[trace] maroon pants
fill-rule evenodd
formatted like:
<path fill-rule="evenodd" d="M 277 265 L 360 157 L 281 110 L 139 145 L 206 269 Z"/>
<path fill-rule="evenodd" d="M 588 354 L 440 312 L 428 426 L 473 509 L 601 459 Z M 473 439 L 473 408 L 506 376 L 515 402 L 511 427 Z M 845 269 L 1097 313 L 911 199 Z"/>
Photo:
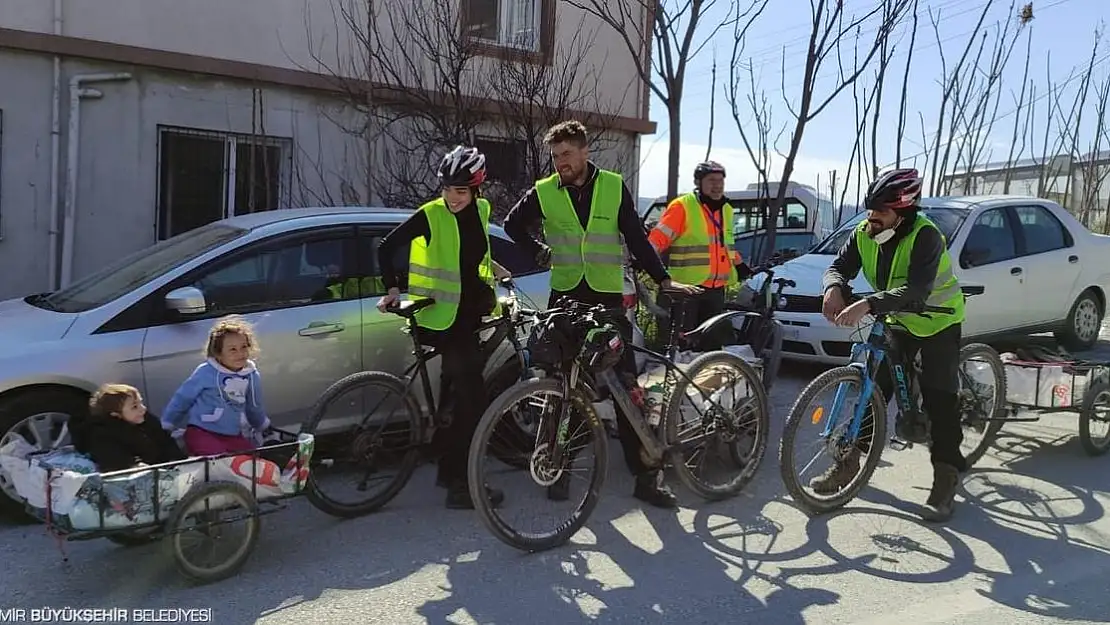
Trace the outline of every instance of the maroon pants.
<path fill-rule="evenodd" d="M 217 455 L 236 452 L 249 452 L 256 448 L 253 442 L 240 435 L 225 435 L 216 433 L 193 426 L 187 426 L 183 437 L 188 453 L 193 456 L 200 456 Z"/>

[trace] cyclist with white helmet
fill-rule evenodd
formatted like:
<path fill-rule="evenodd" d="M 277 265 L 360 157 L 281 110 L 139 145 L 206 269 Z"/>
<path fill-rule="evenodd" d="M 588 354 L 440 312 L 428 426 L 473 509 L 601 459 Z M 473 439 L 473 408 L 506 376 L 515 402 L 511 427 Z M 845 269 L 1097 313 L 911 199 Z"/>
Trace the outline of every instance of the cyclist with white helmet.
<path fill-rule="evenodd" d="M 726 290 L 752 276 L 752 271 L 733 246 L 734 210 L 724 192 L 726 171 L 723 165 L 715 161 L 704 161 L 694 168 L 694 190 L 672 200 L 649 235 L 649 240 L 660 255 L 666 255 L 668 270 L 675 279 L 702 287 L 703 291 L 698 297 L 686 299 L 680 331 L 690 330 L 725 310 Z M 699 346 L 700 350 L 719 349 L 730 340 L 731 325 L 722 324 Z M 660 322 L 662 336 L 670 336 L 672 320 L 668 319 Z M 669 310 L 671 297 L 662 292 L 659 297 L 661 307 Z"/>
<path fill-rule="evenodd" d="M 452 424 L 442 434 L 446 448 L 439 462 L 437 484 L 447 488 L 447 508 L 473 509 L 466 473 L 469 444 L 487 403 L 477 331 L 482 318 L 496 309 L 494 278 L 506 274 L 504 270 L 492 262 L 488 237 L 491 204 L 480 196 L 480 186 L 486 178 L 486 158 L 477 148 L 457 146 L 443 158 L 438 171 L 442 196 L 423 205 L 409 218 L 380 241 L 378 256 L 383 282 L 388 291 L 377 306 L 384 311 L 400 298 L 401 280 L 394 262 L 399 251 L 409 247 L 408 292 L 414 299 L 431 298 L 436 303 L 416 312 L 420 342 L 437 349 L 441 355 L 443 377 L 451 379 L 454 404 Z M 488 494 L 496 506 L 504 499 L 502 492 L 490 490 Z"/>
<path fill-rule="evenodd" d="M 960 474 L 968 469 L 960 448 L 963 436 L 958 408 L 959 357 L 965 300 L 953 270 L 943 235 L 933 222 L 918 211 L 922 182 L 916 169 L 894 169 L 881 174 L 870 184 L 865 199 L 867 217 L 843 246 L 824 276 L 823 316 L 838 325 L 855 326 L 867 315 L 887 315 L 897 343 L 908 360 L 920 355 L 923 406 L 930 423 L 933 484 L 921 515 L 928 521 L 945 521 L 951 516 Z M 859 471 L 860 453 L 859 448 L 809 485 L 819 493 L 832 494 L 847 486 Z M 862 271 L 875 293 L 848 305 L 846 300 L 850 281 Z M 890 375 L 885 369 L 877 375 L 884 398 L 891 399 L 893 390 Z M 922 304 L 953 309 L 953 314 L 901 312 L 919 309 Z M 900 430 L 913 424 L 898 423 L 895 428 Z M 872 441 L 881 445 L 887 441 Z"/>

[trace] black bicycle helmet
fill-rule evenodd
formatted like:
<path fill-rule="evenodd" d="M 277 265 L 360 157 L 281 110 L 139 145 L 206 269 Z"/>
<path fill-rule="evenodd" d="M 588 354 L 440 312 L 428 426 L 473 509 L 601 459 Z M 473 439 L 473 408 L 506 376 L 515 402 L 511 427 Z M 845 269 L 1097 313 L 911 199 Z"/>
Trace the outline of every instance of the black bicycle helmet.
<path fill-rule="evenodd" d="M 916 208 L 921 197 L 922 189 L 922 180 L 917 170 L 912 168 L 901 168 L 887 171 L 879 174 L 877 178 L 869 185 L 865 198 L 865 207 L 870 210 L 875 209 L 882 210 L 886 209 L 898 211 Z"/>
<path fill-rule="evenodd" d="M 595 374 L 611 369 L 619 362 L 625 348 L 624 343 L 618 330 L 611 324 L 607 323 L 601 326 L 590 329 L 586 332 L 579 355 L 580 363 L 588 370 Z"/>
<path fill-rule="evenodd" d="M 694 174 L 694 180 L 695 184 L 700 184 L 701 181 L 706 175 L 716 173 L 726 176 L 726 171 L 723 165 L 715 161 L 706 161 L 700 163 L 695 167 Z"/>
<path fill-rule="evenodd" d="M 477 187 L 486 180 L 486 157 L 475 147 L 466 147 L 459 145 L 444 156 L 439 167 L 438 176 L 442 186 L 458 186 Z"/>

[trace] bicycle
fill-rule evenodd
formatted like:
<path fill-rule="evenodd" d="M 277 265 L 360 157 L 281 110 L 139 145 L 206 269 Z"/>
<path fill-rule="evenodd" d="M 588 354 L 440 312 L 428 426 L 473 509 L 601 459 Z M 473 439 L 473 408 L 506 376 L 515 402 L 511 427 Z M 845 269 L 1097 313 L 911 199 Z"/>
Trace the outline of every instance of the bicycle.
<path fill-rule="evenodd" d="M 736 302 L 726 302 L 726 310 L 741 311 L 746 316 L 739 332 L 742 341 L 749 345 L 756 356 L 763 362 L 762 373 L 765 390 L 770 391 L 777 377 L 781 365 L 784 334 L 781 322 L 775 319 L 775 311 L 784 306 L 783 291 L 787 288 L 796 288 L 796 282 L 790 279 L 775 276 L 775 270 L 770 266 L 763 266 L 754 270 L 752 278 L 762 274 L 767 275 L 749 306 Z"/>
<path fill-rule="evenodd" d="M 550 549 L 563 544 L 585 524 L 598 502 L 608 463 L 607 434 L 593 405 L 604 387 L 614 399 L 644 446 L 640 457 L 648 467 L 660 468 L 670 460 L 684 485 L 707 500 L 725 499 L 741 491 L 752 478 L 764 455 L 769 427 L 768 399 L 755 370 L 744 359 L 725 351 L 708 352 L 681 367 L 662 354 L 624 342 L 606 318 L 624 311 L 587 306 L 565 300 L 538 316 L 529 337 L 526 356 L 536 374 L 516 384 L 494 400 L 482 416 L 471 445 L 468 462 L 469 487 L 477 512 L 485 525 L 498 539 L 518 549 L 533 552 Z M 508 496 L 495 508 L 485 494 L 487 469 L 498 467 L 488 459 L 500 417 L 526 399 L 531 408 L 538 408 L 533 446 L 527 454 L 527 481 L 548 489 L 566 477 L 570 501 L 569 482 L 574 473 L 568 465 L 581 457 L 582 450 L 568 447 L 584 428 L 594 460 L 583 496 L 575 501 L 570 517 L 547 533 L 519 531 L 502 516 L 512 499 Z M 626 388 L 614 368 L 622 350 L 630 348 L 663 365 L 665 373 L 662 393 L 638 402 Z M 733 473 L 723 485 L 706 484 L 695 476 L 684 456 L 696 456 L 700 447 L 716 441 L 724 443 L 732 457 L 724 466 Z M 690 421 L 707 432 L 685 441 L 687 409 L 682 404 L 682 398 L 691 399 L 692 408 L 706 410 Z M 687 340 L 697 340 L 716 325 L 740 313 L 724 313 L 683 334 Z M 752 436 L 751 448 L 745 456 L 732 449 L 744 434 Z M 731 374 L 714 373 L 715 368 L 724 366 Z M 523 472 L 511 468 L 506 472 L 518 477 Z"/>
<path fill-rule="evenodd" d="M 318 445 L 305 494 L 315 506 L 334 516 L 353 518 L 375 511 L 388 503 L 404 488 L 418 465 L 420 452 L 434 449 L 437 433 L 450 425 L 450 378 L 444 379 L 436 399 L 427 364 L 439 355 L 438 350 L 421 344 L 415 313 L 433 304 L 432 298 L 417 301 L 402 301 L 385 310 L 407 320 L 405 331 L 411 336 L 415 361 L 399 376 L 383 371 L 366 371 L 353 373 L 333 383 L 320 397 L 302 431 L 317 435 Z M 477 331 L 479 336 L 492 329 L 490 336 L 479 340 L 482 362 L 486 363 L 507 339 L 514 347 L 514 356 L 498 367 L 488 379 L 488 389 L 507 388 L 522 378 L 525 367 L 519 332 L 538 311 L 519 307 L 513 280 L 507 278 L 498 282 L 509 294 L 500 298 L 502 314 L 482 322 Z M 362 472 L 356 490 L 365 493 L 369 482 L 387 465 L 397 466 L 397 473 L 382 492 L 354 502 L 344 502 L 326 494 L 319 482 L 320 467 L 328 469 L 351 463 Z M 346 408 L 345 414 L 360 415 L 354 428 L 330 437 L 337 445 L 328 450 L 327 437 L 316 434 L 330 408 L 337 403 Z M 399 397 L 400 413 L 388 415 L 381 429 L 374 431 L 367 425 L 370 420 L 381 413 L 381 408 L 390 395 Z M 419 380 L 422 384 L 424 405 L 420 404 L 413 386 Z M 517 424 L 516 435 L 524 441 L 523 426 Z M 376 395 L 383 395 L 381 401 L 366 409 Z"/>
<path fill-rule="evenodd" d="M 787 418 L 780 446 L 780 465 L 783 482 L 793 499 L 812 513 L 826 513 L 849 503 L 867 483 L 878 465 L 887 434 L 887 403 L 876 380 L 880 364 L 886 358 L 897 398 L 896 435 L 889 440 L 895 450 L 909 449 L 916 443 L 929 444 L 928 420 L 921 407 L 921 390 L 918 383 L 919 364 L 906 362 L 886 322 L 876 318 L 866 339 L 854 345 L 850 364 L 828 370 L 809 383 L 795 402 Z M 969 467 L 979 460 L 993 441 L 1002 425 L 1006 394 L 1005 372 L 999 354 L 989 345 L 973 343 L 960 348 L 960 365 L 976 360 L 984 361 L 991 369 L 994 386 L 993 405 L 987 408 L 981 395 L 982 385 L 960 366 L 959 410 L 962 428 L 982 434 L 981 439 L 965 457 Z M 836 462 L 856 449 L 868 455 L 860 470 L 848 485 L 827 497 L 810 493 L 803 487 L 795 463 L 794 443 L 804 419 L 816 424 L 825 422 L 817 443 L 821 451 L 829 451 Z M 860 398 L 852 409 L 850 420 L 841 421 L 840 414 L 852 384 L 860 388 Z M 836 389 L 829 414 L 825 415 L 823 406 L 810 407 L 818 396 L 832 388 Z M 951 314 L 954 309 L 947 307 L 924 306 L 917 314 Z M 870 440 L 861 440 L 861 431 L 865 429 L 865 416 L 870 409 Z M 983 294 L 984 287 L 962 287 L 965 297 Z M 804 470 L 813 465 L 816 457 L 806 463 Z"/>

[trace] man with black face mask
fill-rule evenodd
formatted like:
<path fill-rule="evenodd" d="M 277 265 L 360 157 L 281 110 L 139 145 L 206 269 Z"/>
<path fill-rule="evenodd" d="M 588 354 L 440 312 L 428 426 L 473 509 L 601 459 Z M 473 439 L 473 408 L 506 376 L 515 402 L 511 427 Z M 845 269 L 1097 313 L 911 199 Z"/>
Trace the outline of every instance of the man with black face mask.
<path fill-rule="evenodd" d="M 928 521 L 945 521 L 951 516 L 960 474 L 968 469 L 960 449 L 962 432 L 958 407 L 958 370 L 962 322 L 964 318 L 964 297 L 954 274 L 943 235 L 931 220 L 918 212 L 922 182 L 916 169 L 894 169 L 881 174 L 869 186 L 865 200 L 867 217 L 845 243 L 824 276 L 823 314 L 828 320 L 842 326 L 856 326 L 868 314 L 887 317 L 898 347 L 909 361 L 920 354 L 923 407 L 931 425 L 933 483 L 921 516 Z M 833 494 L 848 485 L 859 471 L 861 449 L 857 449 L 809 485 L 819 494 Z M 861 270 L 875 293 L 847 306 L 850 282 Z M 877 376 L 884 401 L 892 396 L 892 384 L 885 360 Z M 951 308 L 954 314 L 901 312 L 919 310 L 922 305 Z M 919 437 L 908 433 L 913 424 L 898 423 L 896 429 L 901 437 L 911 440 Z M 868 444 L 885 445 L 886 441 L 872 441 Z"/>

